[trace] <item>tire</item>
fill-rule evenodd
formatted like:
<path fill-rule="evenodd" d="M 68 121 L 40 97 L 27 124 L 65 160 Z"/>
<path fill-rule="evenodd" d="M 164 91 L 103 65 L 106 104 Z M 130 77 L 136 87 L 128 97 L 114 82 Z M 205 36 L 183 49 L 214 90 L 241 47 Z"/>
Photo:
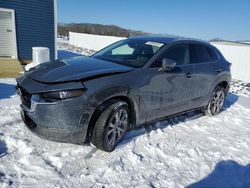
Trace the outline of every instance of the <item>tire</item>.
<path fill-rule="evenodd" d="M 226 96 L 226 92 L 225 88 L 224 88 L 221 86 L 217 86 L 214 91 L 211 97 L 208 105 L 204 110 L 205 115 L 209 116 L 213 116 L 219 114 L 221 111 L 223 107 L 225 100 Z"/>
<path fill-rule="evenodd" d="M 91 144 L 95 146 L 95 147 L 104 151 L 109 152 L 113 151 L 118 143 L 123 139 L 128 129 L 130 120 L 130 111 L 127 103 L 123 101 L 118 100 L 114 100 L 114 101 L 109 102 L 105 109 L 103 111 L 98 118 L 96 122 L 91 140 Z"/>

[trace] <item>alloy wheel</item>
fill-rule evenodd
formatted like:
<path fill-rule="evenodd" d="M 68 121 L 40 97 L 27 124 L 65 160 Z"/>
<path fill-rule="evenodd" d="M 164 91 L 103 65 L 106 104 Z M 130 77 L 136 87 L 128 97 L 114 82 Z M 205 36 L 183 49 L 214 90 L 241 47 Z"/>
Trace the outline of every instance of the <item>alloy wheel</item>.
<path fill-rule="evenodd" d="M 225 98 L 225 93 L 223 91 L 219 90 L 214 94 L 214 95 L 211 102 L 211 106 L 210 110 L 211 110 L 213 114 L 216 114 L 220 112 L 223 106 Z"/>
<path fill-rule="evenodd" d="M 127 110 L 126 110 L 122 108 L 122 109 L 119 110 L 113 115 L 108 127 L 108 129 L 107 136 L 109 145 L 113 146 L 114 145 L 120 140 L 121 140 L 126 132 L 128 125 L 128 114 Z"/>

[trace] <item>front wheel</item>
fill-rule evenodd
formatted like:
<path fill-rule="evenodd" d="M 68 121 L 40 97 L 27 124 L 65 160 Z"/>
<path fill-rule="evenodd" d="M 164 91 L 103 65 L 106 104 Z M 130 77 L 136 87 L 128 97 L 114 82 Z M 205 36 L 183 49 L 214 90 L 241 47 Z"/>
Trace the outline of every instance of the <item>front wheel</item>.
<path fill-rule="evenodd" d="M 99 149 L 109 152 L 113 151 L 116 146 L 123 138 L 128 129 L 129 125 L 129 111 L 130 113 L 127 103 L 122 101 L 113 101 L 112 104 L 105 109 L 98 118 L 96 122 L 91 140 L 92 144 Z"/>
<path fill-rule="evenodd" d="M 205 114 L 211 116 L 212 116 L 216 115 L 220 113 L 224 104 L 226 95 L 226 92 L 224 88 L 220 86 L 217 86 L 213 93 L 208 105 L 204 111 Z"/>

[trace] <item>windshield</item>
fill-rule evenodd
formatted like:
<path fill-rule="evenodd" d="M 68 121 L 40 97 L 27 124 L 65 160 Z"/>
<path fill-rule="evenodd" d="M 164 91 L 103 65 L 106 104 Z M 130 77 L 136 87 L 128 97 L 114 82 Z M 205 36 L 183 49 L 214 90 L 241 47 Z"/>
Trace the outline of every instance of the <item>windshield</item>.
<path fill-rule="evenodd" d="M 164 44 L 162 43 L 150 41 L 137 40 L 133 39 L 126 39 L 113 44 L 107 47 L 93 55 L 92 57 L 124 65 L 137 68 L 144 66 L 157 52 Z"/>

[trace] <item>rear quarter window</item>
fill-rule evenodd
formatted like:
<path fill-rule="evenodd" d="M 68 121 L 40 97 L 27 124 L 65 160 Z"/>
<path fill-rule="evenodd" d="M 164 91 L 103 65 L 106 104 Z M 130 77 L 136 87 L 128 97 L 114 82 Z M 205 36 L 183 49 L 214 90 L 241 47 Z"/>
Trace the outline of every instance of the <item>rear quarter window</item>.
<path fill-rule="evenodd" d="M 218 60 L 218 56 L 214 49 L 207 47 L 208 51 L 209 51 L 210 55 L 211 56 L 213 61 L 214 61 Z"/>

